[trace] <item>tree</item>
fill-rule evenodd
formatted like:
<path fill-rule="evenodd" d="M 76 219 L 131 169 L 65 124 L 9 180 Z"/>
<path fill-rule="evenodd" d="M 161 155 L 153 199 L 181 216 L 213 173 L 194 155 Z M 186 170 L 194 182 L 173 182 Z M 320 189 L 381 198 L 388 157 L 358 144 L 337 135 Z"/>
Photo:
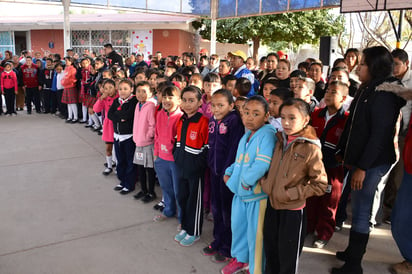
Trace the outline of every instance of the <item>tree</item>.
<path fill-rule="evenodd" d="M 238 43 L 245 43 L 249 41 L 253 41 L 253 57 L 257 59 L 258 51 L 260 44 L 269 44 L 274 41 L 291 43 L 297 46 L 306 43 L 314 44 L 318 43 L 321 36 L 328 36 L 337 34 L 343 32 L 344 24 L 343 16 L 334 15 L 327 10 L 317 10 L 287 13 L 230 19 L 222 19 L 217 21 L 217 41 L 221 42 Z M 193 22 L 193 26 L 196 30 L 200 30 L 200 35 L 206 39 L 210 39 L 210 20 L 206 19 Z"/>

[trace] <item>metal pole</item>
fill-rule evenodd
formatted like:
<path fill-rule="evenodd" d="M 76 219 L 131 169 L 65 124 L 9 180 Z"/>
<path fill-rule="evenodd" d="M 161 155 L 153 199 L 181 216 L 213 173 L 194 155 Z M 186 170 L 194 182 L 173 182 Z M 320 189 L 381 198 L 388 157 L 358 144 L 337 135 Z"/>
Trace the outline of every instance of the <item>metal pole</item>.
<path fill-rule="evenodd" d="M 399 16 L 398 34 L 399 39 L 397 40 L 396 47 L 397 48 L 399 49 L 401 45 L 402 33 L 402 27 L 404 14 L 404 10 L 401 10 Z"/>
<path fill-rule="evenodd" d="M 210 50 L 209 54 L 215 54 L 216 52 L 216 40 L 217 22 L 217 11 L 218 9 L 217 0 L 211 0 L 211 31 Z"/>
<path fill-rule="evenodd" d="M 68 50 L 71 46 L 71 36 L 69 12 L 70 8 L 70 0 L 62 0 L 63 5 L 64 9 L 64 53 L 65 55 L 67 48 Z"/>

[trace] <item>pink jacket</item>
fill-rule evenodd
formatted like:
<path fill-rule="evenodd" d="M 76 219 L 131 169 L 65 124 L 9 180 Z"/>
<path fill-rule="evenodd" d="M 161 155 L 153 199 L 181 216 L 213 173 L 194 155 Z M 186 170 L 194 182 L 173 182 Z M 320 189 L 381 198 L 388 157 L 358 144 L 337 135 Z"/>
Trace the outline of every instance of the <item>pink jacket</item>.
<path fill-rule="evenodd" d="M 173 152 L 173 148 L 176 141 L 177 131 L 177 124 L 183 114 L 179 107 L 173 113 L 169 113 L 163 109 L 158 112 L 156 118 L 156 127 L 155 136 L 154 151 L 154 155 L 164 160 L 170 161 L 174 161 Z"/>
<path fill-rule="evenodd" d="M 138 102 L 135 111 L 133 129 L 133 139 L 137 147 L 142 147 L 147 146 L 154 143 L 155 131 L 155 125 L 156 123 L 155 118 L 155 114 L 157 102 L 155 98 L 152 97 L 143 104 L 141 108 Z"/>
<path fill-rule="evenodd" d="M 100 112 L 104 111 L 106 119 L 104 119 L 103 124 L 103 129 L 102 140 L 106 142 L 114 142 L 114 133 L 113 124 L 112 120 L 108 119 L 108 112 L 113 102 L 118 98 L 118 94 L 117 93 L 115 97 L 111 97 L 109 96 L 105 98 L 102 100 L 98 99 L 94 105 L 93 107 L 93 111 L 97 113 Z"/>
<path fill-rule="evenodd" d="M 62 86 L 65 88 L 72 88 L 76 86 L 77 78 L 76 80 L 76 75 L 77 71 L 75 67 L 70 65 L 71 66 L 66 66 L 65 70 L 64 71 L 64 76 L 61 82 Z"/>
<path fill-rule="evenodd" d="M 210 120 L 213 116 L 213 114 L 211 108 L 211 102 L 207 102 L 207 96 L 208 95 L 204 94 L 202 96 L 202 104 L 199 110 L 199 112 L 200 112 Z"/>

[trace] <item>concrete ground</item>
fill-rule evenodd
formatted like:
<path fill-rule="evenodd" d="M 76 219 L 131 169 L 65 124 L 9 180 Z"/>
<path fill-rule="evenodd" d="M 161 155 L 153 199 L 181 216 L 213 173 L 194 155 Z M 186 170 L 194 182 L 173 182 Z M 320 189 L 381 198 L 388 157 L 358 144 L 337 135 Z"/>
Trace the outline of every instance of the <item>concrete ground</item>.
<path fill-rule="evenodd" d="M 17 117 L 0 117 L 0 274 L 109 274 L 148 273 L 218 273 L 222 265 L 211 262 L 209 258 L 201 255 L 201 251 L 212 239 L 212 222 L 205 221 L 203 234 L 200 241 L 190 247 L 181 247 L 173 240 L 178 222 L 174 218 L 161 223 L 155 223 L 151 220 L 157 212 L 152 209 L 154 202 L 147 205 L 133 199 L 132 195 L 122 196 L 111 190 L 118 182 L 114 174 L 104 178 L 102 174 L 104 160 L 104 145 L 99 136 L 79 124 L 65 124 L 63 120 L 53 116 L 44 114 L 34 114 L 30 116 L 20 112 Z M 388 273 L 388 265 L 401 261 L 399 252 L 392 238 L 389 225 L 384 225 L 373 231 L 363 265 L 365 273 Z M 345 249 L 347 242 L 348 226 L 343 231 L 335 234 L 325 249 L 321 250 L 305 247 L 300 262 L 299 273 L 329 273 L 330 267 L 342 265 L 334 257 L 335 251 Z M 312 240 L 308 235 L 305 245 L 310 246 Z M 160 197 L 160 188 L 157 192 Z"/>

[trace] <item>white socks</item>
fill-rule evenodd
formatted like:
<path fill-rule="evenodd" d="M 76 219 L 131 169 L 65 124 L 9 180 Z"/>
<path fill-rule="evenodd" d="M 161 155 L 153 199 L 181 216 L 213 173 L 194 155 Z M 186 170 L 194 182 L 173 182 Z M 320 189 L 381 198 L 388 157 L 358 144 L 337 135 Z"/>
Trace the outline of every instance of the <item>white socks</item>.
<path fill-rule="evenodd" d="M 91 118 L 93 122 L 96 127 L 99 127 L 101 124 L 95 112 L 92 116 L 91 114 Z"/>
<path fill-rule="evenodd" d="M 110 168 L 111 170 L 112 166 L 112 156 L 106 156 L 107 168 Z"/>
<path fill-rule="evenodd" d="M 77 105 L 75 104 L 67 104 L 68 112 L 68 119 L 71 120 L 78 120 L 78 116 Z"/>
<path fill-rule="evenodd" d="M 82 105 L 82 112 L 83 116 L 81 117 L 83 117 L 83 121 L 86 122 L 87 120 L 88 111 L 88 107 L 84 105 Z"/>

